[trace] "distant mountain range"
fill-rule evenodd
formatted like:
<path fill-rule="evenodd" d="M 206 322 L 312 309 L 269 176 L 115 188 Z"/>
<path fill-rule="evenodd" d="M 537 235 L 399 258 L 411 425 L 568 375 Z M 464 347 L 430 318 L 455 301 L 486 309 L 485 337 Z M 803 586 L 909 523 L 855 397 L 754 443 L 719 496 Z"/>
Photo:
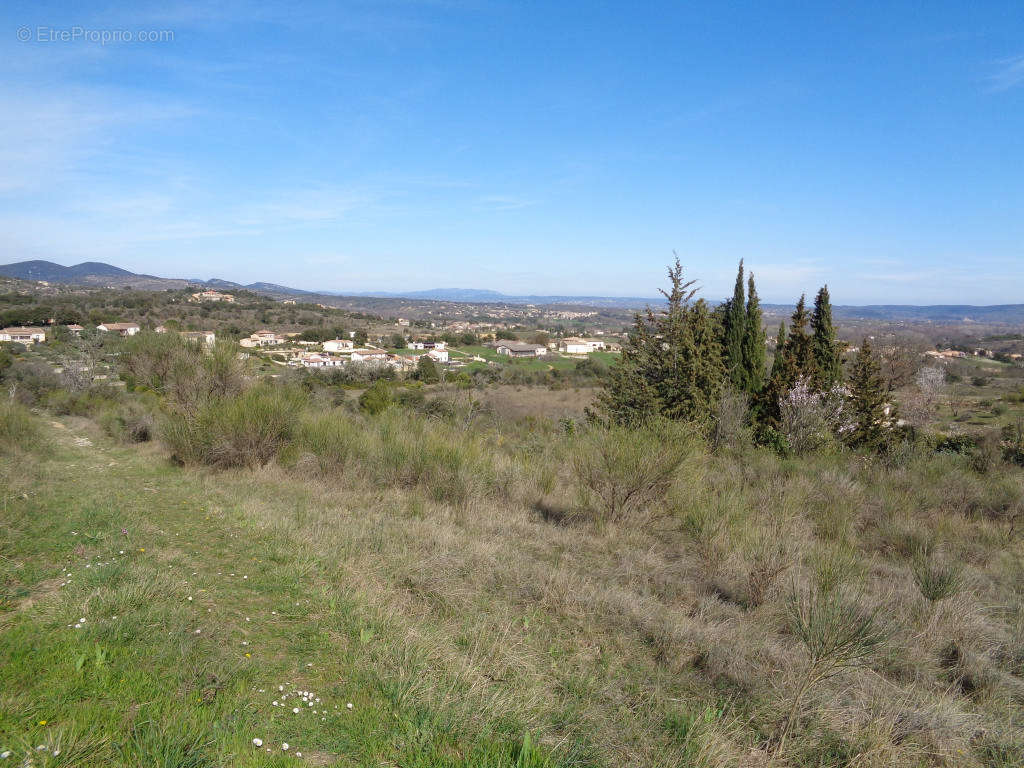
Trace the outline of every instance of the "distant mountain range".
<path fill-rule="evenodd" d="M 660 304 L 661 298 L 545 295 L 514 296 L 487 289 L 443 288 L 403 292 L 371 292 L 307 291 L 265 282 L 245 284 L 219 279 L 178 279 L 139 274 L 101 262 L 87 262 L 67 267 L 43 259 L 0 265 L 0 275 L 25 280 L 88 286 L 130 287 L 149 290 L 178 289 L 195 286 L 224 290 L 246 290 L 271 297 L 306 297 L 311 301 L 333 297 L 375 298 L 398 300 L 473 303 L 556 305 L 611 309 L 631 309 Z M 1000 323 L 1024 323 L 1024 304 L 982 306 L 964 305 L 905 305 L 833 306 L 836 317 L 847 320 L 902 321 L 945 323 L 979 322 Z M 766 314 L 787 316 L 792 310 L 791 305 L 762 304 Z"/>

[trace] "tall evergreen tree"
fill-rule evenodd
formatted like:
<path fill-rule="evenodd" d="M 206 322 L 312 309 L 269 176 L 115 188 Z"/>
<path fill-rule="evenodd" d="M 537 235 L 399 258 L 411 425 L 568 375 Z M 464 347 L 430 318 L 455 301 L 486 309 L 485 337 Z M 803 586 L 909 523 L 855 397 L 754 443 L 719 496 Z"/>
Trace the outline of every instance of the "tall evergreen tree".
<path fill-rule="evenodd" d="M 791 387 L 796 377 L 794 364 L 788 344 L 787 330 L 784 322 L 780 322 L 772 365 L 768 380 L 755 401 L 755 416 L 760 423 L 771 426 L 778 426 L 780 413 L 780 399 Z"/>
<path fill-rule="evenodd" d="M 743 391 L 748 389 L 747 373 L 743 363 L 743 343 L 746 332 L 746 318 L 744 288 L 744 268 L 742 258 L 739 265 L 732 299 L 727 303 L 723 320 L 723 344 L 724 360 L 730 382 L 735 389 Z"/>
<path fill-rule="evenodd" d="M 791 387 L 796 378 L 804 377 L 813 378 L 814 360 L 812 354 L 811 338 L 807 334 L 809 318 L 806 308 L 805 296 L 802 294 L 791 317 L 791 323 L 786 341 L 786 349 L 787 355 L 791 360 L 796 375 L 792 381 L 787 382 Z"/>
<path fill-rule="evenodd" d="M 850 407 L 853 424 L 846 436 L 846 441 L 851 445 L 859 447 L 876 448 L 881 442 L 887 426 L 887 419 L 893 418 L 892 414 L 886 415 L 885 388 L 881 373 L 880 360 L 873 354 L 869 339 L 865 337 L 857 353 L 852 366 L 848 385 L 850 394 Z"/>
<path fill-rule="evenodd" d="M 773 364 L 771 373 L 771 377 L 774 378 L 778 370 L 780 370 L 781 358 L 786 348 L 787 340 L 787 329 L 784 321 L 780 321 L 780 325 L 777 333 L 776 344 L 776 351 L 773 360 Z"/>
<path fill-rule="evenodd" d="M 706 303 L 702 300 L 690 304 L 696 291 L 693 287 L 695 281 L 684 281 L 679 259 L 668 271 L 671 289 L 662 292 L 667 301 L 667 308 L 656 313 L 648 307 L 645 314 L 638 313 L 618 364 L 613 367 L 605 388 L 598 396 L 596 411 L 590 414 L 601 420 L 627 425 L 637 425 L 657 415 L 704 424 L 709 420 L 718 404 L 725 378 L 721 343 Z"/>
<path fill-rule="evenodd" d="M 814 384 L 817 389 L 822 391 L 830 389 L 842 380 L 842 362 L 832 320 L 832 311 L 827 284 L 821 288 L 816 297 L 811 321 L 812 333 L 811 350 L 814 363 Z"/>
<path fill-rule="evenodd" d="M 745 326 L 742 349 L 743 364 L 746 380 L 746 390 L 752 394 L 758 393 L 764 385 L 765 377 L 765 333 L 762 326 L 762 315 L 756 290 L 753 273 L 749 274 L 748 283 Z"/>

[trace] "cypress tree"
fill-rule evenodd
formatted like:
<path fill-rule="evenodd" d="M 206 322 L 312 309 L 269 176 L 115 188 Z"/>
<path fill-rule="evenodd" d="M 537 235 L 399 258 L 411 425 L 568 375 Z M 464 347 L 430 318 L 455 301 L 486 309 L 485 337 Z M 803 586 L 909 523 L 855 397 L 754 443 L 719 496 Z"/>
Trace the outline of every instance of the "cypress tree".
<path fill-rule="evenodd" d="M 842 366 L 839 349 L 832 321 L 832 311 L 827 284 L 821 288 L 816 297 L 811 322 L 813 334 L 811 348 L 814 363 L 815 387 L 822 391 L 830 389 L 842 380 Z"/>
<path fill-rule="evenodd" d="M 762 325 L 762 315 L 756 290 L 753 272 L 748 279 L 745 331 L 743 339 L 743 366 L 745 373 L 747 391 L 752 394 L 758 393 L 764 385 L 765 377 L 765 335 Z M 784 325 L 780 330 L 784 334 Z"/>
<path fill-rule="evenodd" d="M 778 426 L 780 413 L 779 400 L 790 388 L 795 379 L 794 366 L 788 346 L 787 330 L 784 322 L 781 322 L 778 332 L 774 357 L 768 380 L 755 401 L 756 417 L 760 423 L 770 426 Z"/>
<path fill-rule="evenodd" d="M 852 366 L 849 382 L 852 427 L 846 436 L 846 440 L 851 446 L 874 448 L 879 446 L 884 435 L 887 417 L 885 410 L 885 387 L 880 371 L 880 362 L 872 351 L 869 339 L 865 337 L 857 353 Z"/>
<path fill-rule="evenodd" d="M 725 366 L 732 386 L 740 392 L 748 389 L 746 370 L 743 363 L 743 345 L 746 332 L 746 319 L 744 289 L 744 268 L 742 258 L 739 265 L 732 299 L 728 302 L 724 315 L 723 342 Z"/>
<path fill-rule="evenodd" d="M 788 382 L 790 386 L 794 383 L 796 378 L 804 377 L 813 378 L 814 360 L 812 354 L 811 340 L 807 333 L 809 318 L 806 308 L 805 296 L 801 295 L 793 313 L 785 348 L 788 357 L 792 362 L 795 373 L 793 381 Z"/>
<path fill-rule="evenodd" d="M 689 420 L 704 423 L 710 420 L 717 410 L 725 384 L 728 379 L 722 350 L 707 303 L 702 298 L 694 306 L 689 315 L 688 323 L 693 349 L 691 361 L 692 371 L 687 406 Z"/>

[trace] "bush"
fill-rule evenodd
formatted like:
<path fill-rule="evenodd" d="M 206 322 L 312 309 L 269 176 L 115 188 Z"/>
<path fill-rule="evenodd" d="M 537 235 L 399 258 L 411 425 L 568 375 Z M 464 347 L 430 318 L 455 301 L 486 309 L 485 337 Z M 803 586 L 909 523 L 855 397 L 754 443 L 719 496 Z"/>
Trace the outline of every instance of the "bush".
<path fill-rule="evenodd" d="M 153 411 L 140 400 L 132 398 L 110 404 L 99 414 L 98 422 L 107 434 L 120 441 L 131 443 L 147 442 L 152 439 L 155 427 Z"/>
<path fill-rule="evenodd" d="M 573 456 L 573 466 L 578 483 L 582 503 L 599 522 L 619 521 L 662 500 L 670 488 L 678 470 L 693 449 L 692 436 L 682 428 L 666 423 L 657 423 L 653 426 L 635 429 L 613 426 L 603 429 L 594 427 L 581 435 Z"/>
<path fill-rule="evenodd" d="M 933 603 L 952 596 L 960 590 L 960 571 L 957 567 L 937 560 L 935 556 L 925 551 L 921 551 L 914 559 L 912 568 L 915 581 L 922 595 L 928 600 Z"/>
<path fill-rule="evenodd" d="M 41 447 L 42 442 L 42 434 L 36 422 L 27 408 L 12 399 L 4 399 L 0 404 L 0 452 L 11 453 L 20 449 L 29 449 Z"/>
<path fill-rule="evenodd" d="M 941 453 L 952 453 L 960 455 L 970 456 L 976 446 L 976 442 L 974 438 L 970 436 L 961 434 L 940 437 L 936 445 L 935 450 Z"/>
<path fill-rule="evenodd" d="M 461 503 L 475 494 L 483 494 L 498 488 L 487 448 L 479 439 L 442 422 L 425 419 L 420 415 L 403 410 L 392 409 L 371 420 L 361 416 L 339 418 L 336 412 L 304 419 L 297 432 L 295 451 L 300 454 L 314 456 L 322 473 L 333 476 L 354 466 L 361 475 L 385 486 L 425 486 L 435 500 Z"/>
<path fill-rule="evenodd" d="M 175 460 L 188 464 L 203 464 L 221 468 L 245 466 L 258 467 L 270 462 L 292 439 L 296 420 L 305 401 L 300 392 L 292 388 L 261 384 L 238 395 L 208 399 L 193 412 L 179 411 L 167 417 L 160 428 L 161 437 L 170 449 Z"/>
<path fill-rule="evenodd" d="M 50 393 L 60 388 L 60 379 L 54 372 L 50 365 L 37 361 L 17 360 L 5 372 L 4 381 L 6 388 L 13 392 L 15 398 L 25 405 L 34 406 L 42 400 Z"/>
<path fill-rule="evenodd" d="M 381 380 L 376 382 L 362 393 L 359 398 L 359 405 L 361 410 L 371 415 L 376 415 L 381 413 L 394 404 L 394 400 L 390 386 L 386 382 Z"/>

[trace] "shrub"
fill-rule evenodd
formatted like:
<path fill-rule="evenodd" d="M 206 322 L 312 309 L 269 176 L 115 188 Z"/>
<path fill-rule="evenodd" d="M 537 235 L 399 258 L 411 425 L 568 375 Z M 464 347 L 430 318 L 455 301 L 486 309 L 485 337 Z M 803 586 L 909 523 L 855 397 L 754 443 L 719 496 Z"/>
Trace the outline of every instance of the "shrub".
<path fill-rule="evenodd" d="M 594 427 L 581 435 L 573 456 L 573 465 L 583 506 L 590 509 L 599 522 L 619 521 L 663 499 L 673 482 L 676 472 L 692 450 L 692 437 L 682 429 L 665 423 L 657 423 L 653 426 L 634 429 L 616 426 L 601 429 Z"/>
<path fill-rule="evenodd" d="M 60 389 L 60 379 L 54 372 L 50 365 L 37 361 L 17 360 L 5 371 L 4 382 L 15 398 L 25 405 L 34 406 L 47 396 L 51 392 Z"/>
<path fill-rule="evenodd" d="M 786 537 L 781 529 L 774 527 L 758 535 L 747 558 L 746 600 L 748 607 L 757 607 L 776 595 L 778 581 L 792 563 Z"/>
<path fill-rule="evenodd" d="M 723 395 L 718 404 L 711 433 L 711 441 L 713 449 L 717 451 L 724 448 L 738 449 L 750 442 L 749 417 L 749 397 L 744 393 L 729 389 Z"/>
<path fill-rule="evenodd" d="M 798 456 L 823 448 L 833 441 L 834 435 L 849 431 L 848 418 L 844 408 L 845 391 L 837 387 L 825 393 L 814 391 L 808 378 L 801 378 L 785 396 L 780 399 L 779 407 L 780 419 L 780 430 L 785 437 L 788 445 Z"/>
<path fill-rule="evenodd" d="M 788 603 L 791 630 L 805 647 L 809 657 L 809 662 L 788 710 L 775 751 L 776 756 L 782 754 L 788 734 L 797 718 L 801 701 L 810 689 L 847 667 L 852 666 L 872 653 L 887 638 L 877 622 L 877 609 L 870 612 L 847 603 L 841 591 L 824 591 L 817 587 L 803 594 L 792 591 Z"/>
<path fill-rule="evenodd" d="M 0 404 L 0 451 L 9 453 L 19 449 L 27 449 L 38 448 L 42 443 L 42 435 L 37 424 L 28 409 L 19 403 L 11 399 L 4 399 Z"/>
<path fill-rule="evenodd" d="M 299 451 L 311 454 L 317 458 L 321 470 L 329 475 L 344 471 L 352 460 L 364 457 L 366 452 L 362 439 L 365 427 L 348 418 L 340 418 L 335 412 L 305 418 L 301 422 L 296 433 L 296 443 Z"/>
<path fill-rule="evenodd" d="M 952 596 L 959 591 L 961 580 L 960 570 L 956 566 L 941 562 L 932 554 L 922 549 L 913 560 L 912 568 L 915 581 L 922 595 L 928 600 L 933 603 Z"/>
<path fill-rule="evenodd" d="M 210 399 L 202 403 L 194 413 L 179 411 L 167 417 L 161 427 L 160 433 L 175 459 L 184 463 L 204 464 L 221 468 L 243 466 L 254 467 L 266 464 L 291 441 L 296 420 L 304 402 L 303 395 L 293 388 L 262 384 L 237 395 Z"/>
<path fill-rule="evenodd" d="M 961 434 L 944 436 L 937 441 L 935 451 L 942 453 L 953 453 L 966 456 L 970 455 L 976 446 L 976 442 L 974 438 L 970 436 Z"/>
<path fill-rule="evenodd" d="M 365 412 L 371 415 L 376 415 L 381 413 L 394 404 L 391 387 L 384 380 L 379 380 L 364 391 L 359 398 L 359 407 Z"/>
<path fill-rule="evenodd" d="M 100 413 L 98 421 L 108 435 L 123 442 L 133 443 L 146 442 L 152 439 L 155 427 L 153 411 L 138 399 L 133 398 L 110 404 Z"/>

